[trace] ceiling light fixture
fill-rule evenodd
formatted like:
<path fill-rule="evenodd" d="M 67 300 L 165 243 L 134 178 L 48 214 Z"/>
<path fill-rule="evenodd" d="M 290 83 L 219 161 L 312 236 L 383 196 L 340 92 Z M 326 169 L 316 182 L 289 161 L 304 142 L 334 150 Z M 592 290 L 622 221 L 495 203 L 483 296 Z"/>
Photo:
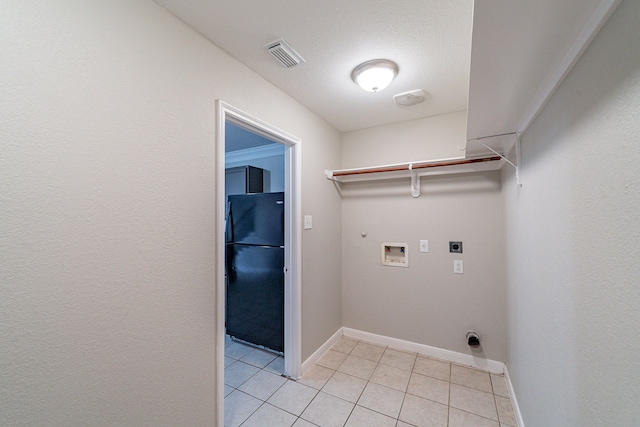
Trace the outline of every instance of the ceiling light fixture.
<path fill-rule="evenodd" d="M 389 60 L 381 59 L 377 59 L 362 63 L 355 68 L 352 73 L 352 79 L 363 89 L 370 92 L 377 92 L 387 87 L 398 73 L 398 68 L 397 64 Z"/>

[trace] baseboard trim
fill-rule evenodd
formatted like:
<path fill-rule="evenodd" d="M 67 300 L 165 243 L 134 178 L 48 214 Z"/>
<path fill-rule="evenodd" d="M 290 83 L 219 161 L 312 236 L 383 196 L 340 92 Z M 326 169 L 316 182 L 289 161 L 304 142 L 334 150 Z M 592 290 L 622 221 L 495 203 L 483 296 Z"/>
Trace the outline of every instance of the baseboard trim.
<path fill-rule="evenodd" d="M 392 347 L 399 350 L 419 353 L 419 354 L 444 360 L 461 365 L 468 366 L 488 371 L 495 374 L 503 374 L 505 370 L 505 365 L 501 362 L 477 356 L 469 355 L 435 347 L 362 331 L 349 328 L 343 327 L 338 330 L 319 348 L 308 358 L 302 363 L 302 370 L 303 374 L 315 364 L 334 343 L 344 336 Z"/>
<path fill-rule="evenodd" d="M 518 403 L 509 374 L 506 364 L 504 370 L 504 375 L 507 386 L 509 393 L 515 418 L 516 419 L 517 427 L 525 427 L 521 412 Z"/>
<path fill-rule="evenodd" d="M 488 371 L 495 374 L 503 374 L 505 366 L 504 363 L 477 356 L 460 353 L 435 347 L 384 336 L 348 328 L 342 328 L 345 336 L 392 347 L 401 350 L 419 353 L 419 354 L 444 360 L 455 363 L 460 365 L 469 366 Z"/>
<path fill-rule="evenodd" d="M 308 358 L 303 362 L 302 367 L 302 375 L 304 375 L 333 345 L 343 336 L 343 328 L 340 328 L 317 350 Z"/>

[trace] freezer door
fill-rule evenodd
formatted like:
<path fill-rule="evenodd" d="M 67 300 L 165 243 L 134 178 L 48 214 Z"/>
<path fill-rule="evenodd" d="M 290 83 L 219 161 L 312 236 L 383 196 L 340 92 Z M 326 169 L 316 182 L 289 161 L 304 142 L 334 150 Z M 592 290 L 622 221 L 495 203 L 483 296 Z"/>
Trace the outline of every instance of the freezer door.
<path fill-rule="evenodd" d="M 274 246 L 284 246 L 284 193 L 262 193 L 242 195 L 233 195 L 228 197 L 228 214 L 227 241 L 235 243 Z"/>
<path fill-rule="evenodd" d="M 266 247 L 236 244 L 229 244 L 227 248 L 227 257 L 228 279 L 226 297 L 226 330 L 229 335 L 257 345 L 261 345 L 279 352 L 284 352 L 284 249 L 275 247 Z"/>

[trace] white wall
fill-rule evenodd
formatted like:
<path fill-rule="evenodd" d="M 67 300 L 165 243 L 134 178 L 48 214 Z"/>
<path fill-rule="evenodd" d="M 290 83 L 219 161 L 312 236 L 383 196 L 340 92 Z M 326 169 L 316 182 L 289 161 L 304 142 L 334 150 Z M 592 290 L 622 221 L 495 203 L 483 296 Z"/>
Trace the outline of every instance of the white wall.
<path fill-rule="evenodd" d="M 0 425 L 211 425 L 215 419 L 215 221 L 215 100 L 219 98 L 302 139 L 303 175 L 303 209 L 314 213 L 317 228 L 303 236 L 303 336 L 304 354 L 309 355 L 340 327 L 340 200 L 318 169 L 339 167 L 339 133 L 149 0 L 59 1 L 14 0 L 0 3 L 0 136 L 0 361 Z"/>
<path fill-rule="evenodd" d="M 483 336 L 483 353 L 479 356 L 497 360 L 504 360 L 504 305 L 502 211 L 500 176 L 498 172 L 422 178 L 420 198 L 411 198 L 409 179 L 377 181 L 343 184 L 343 324 L 347 327 L 467 354 L 472 353 L 465 342 L 465 331 L 470 328 L 476 329 Z M 466 112 L 461 112 L 410 122 L 348 133 L 343 136 L 343 168 L 461 156 L 458 146 L 464 146 Z M 409 243 L 409 268 L 381 266 L 379 245 L 384 241 Z M 463 240 L 463 254 L 450 254 L 448 244 L 450 240 Z M 453 259 L 464 260 L 464 275 L 453 274 Z M 429 253 L 419 253 L 419 239 L 429 239 Z"/>
<path fill-rule="evenodd" d="M 640 180 L 638 176 L 640 157 L 640 30 L 640 2 L 632 0 L 621 4 L 522 139 L 522 166 L 523 188 L 517 191 L 511 169 L 505 169 L 504 194 L 506 235 L 508 352 L 507 364 L 526 426 L 640 426 L 640 336 L 638 330 L 640 322 Z"/>

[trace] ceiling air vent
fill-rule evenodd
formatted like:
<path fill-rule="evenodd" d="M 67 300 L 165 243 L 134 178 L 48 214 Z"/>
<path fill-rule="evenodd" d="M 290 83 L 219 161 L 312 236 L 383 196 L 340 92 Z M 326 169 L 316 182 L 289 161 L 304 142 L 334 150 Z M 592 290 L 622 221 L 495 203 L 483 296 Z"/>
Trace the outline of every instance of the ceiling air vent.
<path fill-rule="evenodd" d="M 294 50 L 291 47 L 284 39 L 280 39 L 265 46 L 265 47 L 272 56 L 277 59 L 279 63 L 288 68 L 293 67 L 301 63 L 305 62 L 303 58 Z"/>
<path fill-rule="evenodd" d="M 406 106 L 410 106 L 418 104 L 424 102 L 426 98 L 426 95 L 424 91 L 420 89 L 416 90 L 405 92 L 398 94 L 393 97 L 394 101 L 397 105 Z"/>

